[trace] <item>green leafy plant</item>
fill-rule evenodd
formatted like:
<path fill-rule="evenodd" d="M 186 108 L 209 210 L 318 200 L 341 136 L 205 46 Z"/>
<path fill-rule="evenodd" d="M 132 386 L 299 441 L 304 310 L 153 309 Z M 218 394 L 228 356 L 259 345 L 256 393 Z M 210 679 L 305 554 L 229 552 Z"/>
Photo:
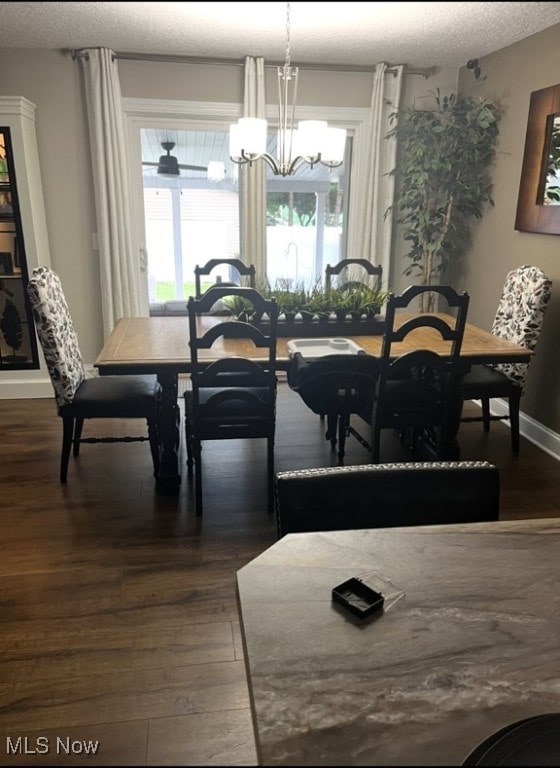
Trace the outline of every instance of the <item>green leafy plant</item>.
<path fill-rule="evenodd" d="M 318 281 L 311 289 L 308 293 L 305 308 L 306 310 L 315 314 L 324 319 L 328 317 L 335 308 L 336 304 L 336 298 L 337 290 L 332 288 L 326 290 Z"/>
<path fill-rule="evenodd" d="M 222 299 L 223 306 L 239 319 L 244 320 L 250 319 L 254 313 L 254 306 L 252 302 L 242 296 L 234 295 L 226 296 Z"/>
<path fill-rule="evenodd" d="M 366 287 L 359 289 L 360 295 L 360 299 L 362 311 L 369 317 L 375 316 L 380 313 L 382 308 L 386 302 L 390 292 L 377 287 Z"/>
<path fill-rule="evenodd" d="M 420 284 L 439 284 L 450 261 L 461 256 L 468 246 L 470 223 L 473 218 L 481 218 L 485 204 L 493 204 L 490 171 L 495 155 L 501 110 L 498 104 L 481 98 L 449 96 L 442 96 L 439 89 L 432 93 L 435 103 L 434 109 L 419 109 L 409 107 L 393 112 L 390 119 L 394 126 L 388 134 L 398 138 L 399 162 L 390 174 L 397 178 L 396 201 L 392 207 L 396 221 L 403 229 L 404 239 L 411 245 L 407 255 L 410 262 L 403 274 L 418 276 Z M 433 309 L 434 297 L 430 296 L 428 302 L 421 310 Z"/>
<path fill-rule="evenodd" d="M 279 279 L 276 283 L 274 289 L 270 289 L 270 295 L 276 298 L 279 314 L 283 314 L 288 319 L 293 319 L 297 313 L 306 304 L 306 293 L 303 284 L 294 284 L 292 280 L 286 279 Z"/>

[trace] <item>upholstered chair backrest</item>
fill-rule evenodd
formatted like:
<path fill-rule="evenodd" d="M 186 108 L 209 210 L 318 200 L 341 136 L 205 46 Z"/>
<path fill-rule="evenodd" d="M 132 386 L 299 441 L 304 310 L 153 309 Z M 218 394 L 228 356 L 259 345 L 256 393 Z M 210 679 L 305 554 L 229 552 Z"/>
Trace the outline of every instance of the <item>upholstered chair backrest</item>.
<path fill-rule="evenodd" d="M 60 407 L 71 403 L 78 388 L 85 377 L 85 370 L 72 320 L 58 275 L 49 268 L 42 266 L 33 270 L 28 286 L 28 293 L 31 300 L 38 337 L 44 353 L 45 359 L 55 394 L 56 403 Z"/>
<path fill-rule="evenodd" d="M 541 330 L 546 308 L 550 300 L 552 282 L 539 267 L 524 265 L 511 271 L 507 275 L 491 330 L 494 335 L 507 339 L 529 350 L 535 349 Z M 505 363 L 492 366 L 514 381 L 524 390 L 529 365 L 525 363 Z"/>

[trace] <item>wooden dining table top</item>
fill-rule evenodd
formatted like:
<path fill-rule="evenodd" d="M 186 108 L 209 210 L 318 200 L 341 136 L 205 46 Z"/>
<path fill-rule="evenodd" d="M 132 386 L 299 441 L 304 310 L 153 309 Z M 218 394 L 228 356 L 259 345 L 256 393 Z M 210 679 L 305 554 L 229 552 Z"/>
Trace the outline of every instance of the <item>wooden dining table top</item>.
<path fill-rule="evenodd" d="M 127 317 L 120 319 L 106 341 L 94 364 L 102 373 L 147 372 L 169 369 L 178 372 L 191 372 L 188 316 L 159 317 Z M 532 352 L 507 340 L 498 337 L 467 322 L 460 356 L 468 363 L 529 362 Z M 266 352 L 255 348 L 251 340 L 238 338 L 217 339 L 210 352 L 201 351 L 198 358 L 210 361 L 220 357 L 239 356 L 257 360 L 265 358 Z M 418 349 L 430 349 L 443 356 L 449 352 L 450 344 L 442 340 L 438 332 L 431 328 L 422 328 L 409 333 L 405 342 L 393 345 L 395 355 Z M 367 353 L 377 358 L 381 355 L 382 335 L 346 335 Z M 277 341 L 277 365 L 280 370 L 288 366 L 290 358 L 287 346 L 289 338 L 279 337 Z M 205 317 L 202 321 L 205 328 L 224 320 L 220 317 Z M 408 313 L 402 313 L 398 318 L 398 322 L 403 322 L 412 316 Z M 333 336 L 333 330 L 326 326 L 324 339 Z M 444 319 L 450 316 L 441 314 Z"/>

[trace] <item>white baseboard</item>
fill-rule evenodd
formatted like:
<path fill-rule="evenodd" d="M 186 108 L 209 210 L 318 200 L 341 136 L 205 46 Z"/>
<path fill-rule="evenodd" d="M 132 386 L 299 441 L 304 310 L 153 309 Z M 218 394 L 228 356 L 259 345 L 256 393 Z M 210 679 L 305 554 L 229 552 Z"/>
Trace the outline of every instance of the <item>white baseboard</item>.
<path fill-rule="evenodd" d="M 6 400 L 11 399 L 21 399 L 50 398 L 54 399 L 54 392 L 50 378 L 46 371 L 41 370 L 32 372 L 26 371 L 13 371 L 0 374 L 0 399 Z M 97 369 L 91 364 L 85 364 L 86 376 L 89 378 L 99 375 Z"/>
<path fill-rule="evenodd" d="M 520 434 L 556 459 L 560 461 L 560 435 L 522 412 L 520 412 Z M 507 415 L 509 411 L 508 404 L 506 400 L 496 398 L 491 401 L 491 414 L 500 416 Z M 507 418 L 503 423 L 509 426 L 509 421 Z M 479 405 L 479 401 L 472 401 Z"/>
<path fill-rule="evenodd" d="M 18 378 L 12 375 L 8 381 L 0 380 L 0 399 L 17 399 L 54 398 L 54 393 L 50 379 L 38 378 L 39 379 Z"/>

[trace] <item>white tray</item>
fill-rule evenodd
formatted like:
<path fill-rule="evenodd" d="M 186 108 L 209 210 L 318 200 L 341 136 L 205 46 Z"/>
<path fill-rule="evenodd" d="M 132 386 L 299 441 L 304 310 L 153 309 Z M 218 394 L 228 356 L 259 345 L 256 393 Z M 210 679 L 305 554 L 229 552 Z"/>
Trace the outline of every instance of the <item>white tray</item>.
<path fill-rule="evenodd" d="M 343 338 L 320 338 L 298 339 L 300 338 L 287 341 L 287 349 L 291 358 L 297 352 L 301 353 L 303 357 L 315 358 L 327 355 L 338 354 L 354 354 L 365 351 L 351 339 Z"/>

